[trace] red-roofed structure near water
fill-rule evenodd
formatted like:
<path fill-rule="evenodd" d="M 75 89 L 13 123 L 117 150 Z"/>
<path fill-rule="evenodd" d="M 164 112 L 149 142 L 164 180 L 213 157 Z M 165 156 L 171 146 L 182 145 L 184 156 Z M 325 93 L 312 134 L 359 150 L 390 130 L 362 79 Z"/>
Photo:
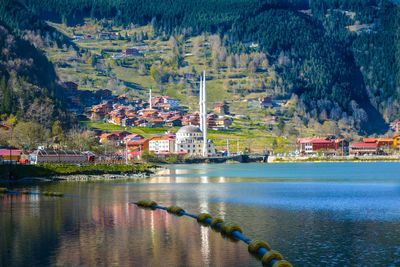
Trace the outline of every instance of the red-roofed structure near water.
<path fill-rule="evenodd" d="M 303 155 L 310 155 L 318 153 L 321 153 L 333 155 L 346 155 L 348 151 L 348 142 L 343 139 L 333 139 L 327 138 L 313 137 L 311 138 L 298 138 L 297 143 L 299 152 Z"/>

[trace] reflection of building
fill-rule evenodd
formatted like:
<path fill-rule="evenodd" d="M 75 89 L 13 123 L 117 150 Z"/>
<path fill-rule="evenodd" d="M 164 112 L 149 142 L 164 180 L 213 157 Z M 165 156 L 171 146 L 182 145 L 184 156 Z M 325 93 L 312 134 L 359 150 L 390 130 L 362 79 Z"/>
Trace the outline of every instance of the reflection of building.
<path fill-rule="evenodd" d="M 201 130 L 197 127 L 192 125 L 181 127 L 176 134 L 176 151 L 181 152 L 187 152 L 189 156 L 201 157 L 203 154 L 203 134 Z M 215 148 L 213 143 L 211 140 L 207 140 L 207 153 L 209 157 L 215 154 Z"/>

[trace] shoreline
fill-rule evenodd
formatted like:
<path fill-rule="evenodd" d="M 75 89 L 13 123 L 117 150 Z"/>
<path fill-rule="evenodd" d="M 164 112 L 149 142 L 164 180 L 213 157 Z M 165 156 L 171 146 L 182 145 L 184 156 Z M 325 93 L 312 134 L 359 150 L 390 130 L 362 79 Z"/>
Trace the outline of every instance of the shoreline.
<path fill-rule="evenodd" d="M 39 166 L 35 165 L 13 165 L 11 175 L 12 179 L 8 179 L 7 170 L 3 170 L 3 175 L 0 180 L 0 184 L 36 183 L 49 182 L 63 182 L 80 181 L 84 182 L 105 181 L 120 181 L 124 180 L 135 181 L 141 180 L 149 178 L 156 173 L 160 166 L 152 164 L 138 164 L 134 165 L 112 165 L 108 166 L 104 165 L 81 166 L 73 165 L 43 165 Z"/>
<path fill-rule="evenodd" d="M 269 156 L 267 162 L 271 164 L 286 163 L 338 163 L 347 162 L 351 163 L 370 162 L 400 162 L 400 157 L 394 157 L 390 156 L 390 157 L 385 156 L 379 157 L 339 157 L 335 158 L 329 157 L 297 157 L 299 158 L 291 157 L 279 157 Z"/>
<path fill-rule="evenodd" d="M 81 174 L 61 175 L 57 175 L 49 177 L 26 177 L 15 180 L 0 180 L 0 184 L 24 184 L 39 183 L 62 182 L 97 182 L 120 181 L 135 181 L 133 182 L 145 180 L 151 178 L 155 173 L 150 174 L 146 173 L 136 173 L 134 174 L 111 174 L 89 175 Z"/>

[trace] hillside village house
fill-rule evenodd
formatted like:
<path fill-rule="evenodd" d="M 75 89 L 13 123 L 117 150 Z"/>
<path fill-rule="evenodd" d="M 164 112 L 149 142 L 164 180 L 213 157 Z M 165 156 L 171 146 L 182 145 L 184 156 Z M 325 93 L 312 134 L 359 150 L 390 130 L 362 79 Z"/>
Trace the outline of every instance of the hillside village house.
<path fill-rule="evenodd" d="M 397 120 L 390 124 L 392 130 L 396 132 L 396 133 L 400 133 L 400 120 Z"/>
<path fill-rule="evenodd" d="M 207 119 L 207 126 L 209 129 L 220 130 L 224 130 L 228 129 L 231 125 L 232 124 L 232 120 L 233 119 L 222 116 L 218 116 L 217 114 L 208 114 Z"/>
<path fill-rule="evenodd" d="M 107 101 L 107 102 L 93 106 L 91 110 L 91 120 L 103 120 L 108 113 L 112 111 L 113 107 L 111 102 Z"/>
<path fill-rule="evenodd" d="M 322 153 L 330 155 L 347 155 L 349 146 L 348 142 L 343 139 L 335 139 L 314 137 L 312 138 L 299 138 L 297 141 L 298 149 L 301 155 L 313 155 L 318 153 Z"/>
<path fill-rule="evenodd" d="M 116 131 L 118 132 L 108 133 L 102 133 L 100 136 L 100 143 L 102 144 L 107 143 L 111 143 L 115 146 L 119 146 L 122 144 L 122 140 L 127 136 L 131 134 L 130 133 L 125 131 Z"/>
<path fill-rule="evenodd" d="M 126 50 L 125 48 L 124 54 L 125 56 L 130 57 L 142 57 L 143 55 L 143 54 L 139 49 L 135 48 L 127 48 Z"/>
<path fill-rule="evenodd" d="M 123 138 L 123 142 L 125 145 L 128 141 L 128 143 L 134 141 L 143 140 L 144 138 L 144 137 L 138 134 L 130 134 L 126 136 Z"/>
<path fill-rule="evenodd" d="M 229 107 L 227 103 L 225 102 L 221 103 L 216 103 L 213 110 L 214 112 L 215 113 L 221 115 L 226 115 L 230 114 Z"/>
<path fill-rule="evenodd" d="M 273 107 L 273 103 L 271 97 L 267 96 L 264 96 L 259 98 L 259 106 L 262 108 L 268 108 Z"/>
<path fill-rule="evenodd" d="M 127 145 L 129 153 L 129 159 L 140 158 L 143 154 L 144 152 L 148 152 L 149 150 L 149 139 L 141 139 L 139 140 L 135 140 L 127 142 L 126 146 Z"/>
<path fill-rule="evenodd" d="M 151 98 L 151 105 L 147 102 L 143 101 L 138 98 L 129 99 L 129 95 L 123 94 L 115 98 L 116 103 L 112 104 L 112 100 L 96 105 L 92 106 L 90 117 L 92 121 L 106 121 L 113 124 L 125 127 L 176 127 L 188 125 L 194 125 L 199 126 L 200 122 L 199 112 L 187 113 L 180 105 L 179 100 L 166 96 L 159 96 Z M 232 119 L 223 115 L 219 115 L 211 113 L 207 117 L 208 128 L 216 130 L 226 130 L 232 125 Z M 219 113 L 230 113 L 226 103 L 223 103 L 217 107 Z"/>
<path fill-rule="evenodd" d="M 165 125 L 167 127 L 173 127 L 182 126 L 182 117 L 180 116 L 175 116 L 171 118 L 166 120 Z"/>
<path fill-rule="evenodd" d="M 172 98 L 168 96 L 158 96 L 160 97 L 156 97 L 152 98 L 152 106 L 160 109 L 161 110 L 167 111 L 171 110 L 175 110 L 179 108 L 180 104 L 179 100 Z"/>
<path fill-rule="evenodd" d="M 198 112 L 195 112 L 195 113 L 184 115 L 182 121 L 182 125 L 186 126 L 189 125 L 200 125 L 200 116 Z"/>

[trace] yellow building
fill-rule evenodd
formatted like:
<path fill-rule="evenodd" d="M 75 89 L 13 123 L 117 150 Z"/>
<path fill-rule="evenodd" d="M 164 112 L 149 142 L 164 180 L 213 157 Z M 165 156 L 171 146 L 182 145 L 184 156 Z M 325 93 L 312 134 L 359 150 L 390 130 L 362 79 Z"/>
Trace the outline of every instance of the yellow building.
<path fill-rule="evenodd" d="M 393 137 L 393 147 L 397 149 L 400 149 L 400 135 L 397 135 Z"/>

